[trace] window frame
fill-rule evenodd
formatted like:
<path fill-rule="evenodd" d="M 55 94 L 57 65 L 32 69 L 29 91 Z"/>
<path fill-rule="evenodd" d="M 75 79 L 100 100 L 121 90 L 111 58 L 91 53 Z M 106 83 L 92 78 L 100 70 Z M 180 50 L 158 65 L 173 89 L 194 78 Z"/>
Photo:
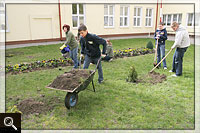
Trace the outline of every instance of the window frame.
<path fill-rule="evenodd" d="M 177 18 L 176 22 L 178 22 L 176 23 L 182 24 L 182 13 L 177 13 L 173 14 L 163 14 L 162 19 L 163 17 L 164 26 L 169 27 L 170 27 L 173 22 L 174 22 L 173 19 L 174 21 L 174 16 L 177 15 L 176 19 Z M 171 15 L 171 20 L 170 25 L 168 25 L 167 24 L 168 16 Z M 181 16 L 181 22 L 179 23 L 179 16 Z M 164 16 L 166 16 L 165 18 L 164 20 Z"/>
<path fill-rule="evenodd" d="M 120 5 L 120 18 L 121 18 L 122 16 L 123 19 L 123 24 L 121 27 L 120 22 L 118 22 L 120 23 L 119 24 L 121 28 L 125 27 L 129 27 L 129 23 L 130 17 L 129 19 L 130 11 L 130 6 L 128 5 Z M 126 17 L 125 15 L 125 10 L 126 6 L 128 8 L 127 15 Z M 127 16 L 127 25 L 124 25 L 125 23 L 125 19 Z M 121 6 L 123 9 L 122 15 L 121 14 Z M 119 21 L 120 21 L 120 20 L 119 18 Z"/>
<path fill-rule="evenodd" d="M 149 14 L 149 10 L 151 9 L 151 17 L 147 16 L 145 16 L 145 27 L 153 27 L 153 8 L 147 8 L 145 9 L 148 10 L 148 14 Z M 150 25 L 146 25 L 146 22 L 148 24 L 146 21 L 147 18 L 149 23 L 149 19 L 151 19 L 151 25 L 149 26 Z"/>
<path fill-rule="evenodd" d="M 136 16 L 134 16 L 134 12 L 133 13 L 133 27 L 137 27 L 141 27 L 142 25 L 142 7 L 136 7 L 134 7 L 134 11 L 135 10 L 135 8 L 136 8 L 136 12 Z M 138 26 L 137 23 L 137 19 L 140 18 L 140 25 Z M 138 9 L 140 8 L 140 17 L 137 16 L 138 12 Z M 134 24 L 134 18 L 136 18 L 136 26 Z"/>
<path fill-rule="evenodd" d="M 9 25 L 8 25 L 8 18 L 7 18 L 7 15 L 6 16 L 5 9 L 7 9 L 5 8 L 6 5 L 5 5 L 5 3 L 3 2 L 1 3 L 3 5 L 3 7 L 0 7 L 0 11 L 3 11 L 4 13 L 0 13 L 0 18 L 4 18 L 5 21 L 4 22 L 2 21 L 2 22 L 0 22 L 0 24 L 4 24 L 6 29 L 3 30 L 0 27 L 0 32 L 10 32 Z M 3 22 L 3 23 L 2 22 Z M 1 26 L 1 25 L 0 25 Z"/>
<path fill-rule="evenodd" d="M 194 27 L 195 23 L 195 20 L 194 22 L 195 18 L 194 19 L 195 14 L 193 13 L 187 13 L 186 26 L 187 27 Z M 192 25 L 190 26 L 188 26 L 188 24 L 189 14 L 193 14 L 192 21 Z"/>
<path fill-rule="evenodd" d="M 80 24 L 80 17 L 83 17 L 83 23 L 85 24 L 86 23 L 85 10 L 85 4 L 81 3 L 73 3 L 72 6 L 72 28 L 74 29 L 78 29 L 78 28 Z M 74 27 L 73 24 L 73 17 L 78 17 L 77 22 L 77 27 Z M 82 4 L 83 6 L 83 14 L 79 14 L 79 5 Z M 73 14 L 73 4 L 76 4 L 77 10 L 77 14 Z"/>
<path fill-rule="evenodd" d="M 105 26 L 105 18 L 104 21 L 104 28 L 114 28 L 115 24 L 115 18 L 114 20 L 115 12 L 115 8 L 114 4 L 104 4 L 104 7 L 107 6 L 108 6 L 108 13 L 109 14 L 105 15 L 105 8 L 104 9 L 104 18 L 107 17 L 108 17 L 108 26 Z M 109 20 L 110 17 L 114 18 L 113 19 L 113 24 L 111 27 L 109 24 L 110 21 Z M 113 15 L 110 15 L 110 11 L 109 13 L 111 5 L 113 8 Z"/>
<path fill-rule="evenodd" d="M 200 26 L 200 11 L 199 13 L 195 13 L 194 17 L 195 16 L 194 18 L 196 20 L 194 21 L 195 25 L 195 28 L 199 28 Z M 197 18 L 198 18 L 198 19 L 197 20 Z M 197 26 L 197 24 L 198 24 L 198 25 Z"/>

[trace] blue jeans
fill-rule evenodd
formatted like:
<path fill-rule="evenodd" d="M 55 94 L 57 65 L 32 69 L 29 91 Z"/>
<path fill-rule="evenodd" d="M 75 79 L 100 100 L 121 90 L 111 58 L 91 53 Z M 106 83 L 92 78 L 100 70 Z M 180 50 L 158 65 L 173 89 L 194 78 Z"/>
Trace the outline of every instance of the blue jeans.
<path fill-rule="evenodd" d="M 172 70 L 174 73 L 175 71 L 177 76 L 181 76 L 182 74 L 182 65 L 184 53 L 185 53 L 188 47 L 184 47 L 186 48 L 176 48 L 176 50 L 173 56 L 173 59 Z"/>
<path fill-rule="evenodd" d="M 160 45 L 159 43 L 157 50 L 157 62 L 158 64 L 161 60 L 161 56 L 162 58 L 162 60 L 165 56 L 165 45 Z M 163 67 L 167 67 L 166 63 L 166 59 L 164 59 L 163 62 Z M 161 64 L 158 66 L 161 67 Z"/>
<path fill-rule="evenodd" d="M 72 59 L 74 63 L 74 67 L 72 68 L 78 68 L 78 57 L 77 59 L 78 51 L 78 47 L 74 48 L 74 49 L 69 51 L 70 55 L 70 56 Z"/>
<path fill-rule="evenodd" d="M 88 69 L 89 66 L 91 62 L 95 64 L 97 64 L 99 59 L 100 58 L 92 58 L 87 55 L 85 55 L 84 66 L 83 64 L 83 69 Z M 101 62 L 100 60 L 98 67 L 97 66 L 98 72 L 98 80 L 99 82 L 103 81 L 103 74 Z"/>

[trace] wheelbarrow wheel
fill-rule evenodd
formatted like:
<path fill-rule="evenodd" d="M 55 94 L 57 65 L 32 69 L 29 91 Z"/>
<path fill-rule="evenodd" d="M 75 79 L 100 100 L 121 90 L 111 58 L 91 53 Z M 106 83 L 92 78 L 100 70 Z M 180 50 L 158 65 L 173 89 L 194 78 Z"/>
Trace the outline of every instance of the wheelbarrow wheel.
<path fill-rule="evenodd" d="M 65 105 L 67 109 L 69 109 L 73 107 L 77 104 L 78 100 L 78 94 L 76 92 L 72 93 L 70 93 L 68 92 L 65 98 Z"/>

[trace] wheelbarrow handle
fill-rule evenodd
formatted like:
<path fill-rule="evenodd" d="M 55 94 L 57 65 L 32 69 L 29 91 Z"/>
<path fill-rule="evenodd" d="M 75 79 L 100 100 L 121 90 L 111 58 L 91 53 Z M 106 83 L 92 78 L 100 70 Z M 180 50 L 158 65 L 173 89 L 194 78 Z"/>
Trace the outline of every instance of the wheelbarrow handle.
<path fill-rule="evenodd" d="M 96 72 L 96 70 L 101 60 L 101 55 L 100 58 L 98 60 L 96 67 L 94 71 Z"/>
<path fill-rule="evenodd" d="M 79 69 L 81 69 L 81 57 L 80 55 L 79 64 Z"/>
<path fill-rule="evenodd" d="M 154 69 L 158 67 L 158 65 L 160 65 L 166 57 L 170 54 L 173 49 L 170 49 L 170 50 L 164 58 L 151 70 L 150 73 L 154 71 Z"/>

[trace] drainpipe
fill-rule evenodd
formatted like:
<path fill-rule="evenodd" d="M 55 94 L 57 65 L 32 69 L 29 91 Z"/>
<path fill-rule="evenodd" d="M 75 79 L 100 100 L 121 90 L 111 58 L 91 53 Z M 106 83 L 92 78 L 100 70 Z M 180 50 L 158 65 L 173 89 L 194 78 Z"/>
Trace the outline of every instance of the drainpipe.
<path fill-rule="evenodd" d="M 58 4 L 59 14 L 59 20 L 60 32 L 60 39 L 62 42 L 62 34 L 61 21 L 61 17 L 60 4 L 60 0 L 58 0 Z"/>
<path fill-rule="evenodd" d="M 155 30 L 155 32 L 157 28 L 157 24 L 158 14 L 158 0 L 157 1 L 157 5 L 156 14 L 156 19 Z"/>

